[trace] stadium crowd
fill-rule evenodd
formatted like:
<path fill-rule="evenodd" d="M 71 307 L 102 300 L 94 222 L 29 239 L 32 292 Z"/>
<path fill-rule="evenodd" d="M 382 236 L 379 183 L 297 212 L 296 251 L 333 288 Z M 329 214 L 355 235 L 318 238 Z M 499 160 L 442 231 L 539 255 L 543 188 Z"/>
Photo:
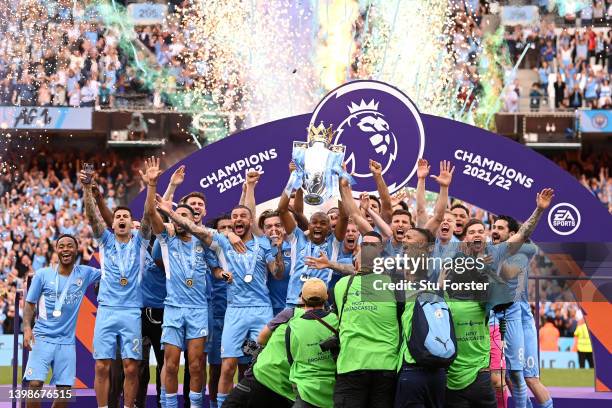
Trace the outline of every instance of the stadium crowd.
<path fill-rule="evenodd" d="M 544 104 L 548 104 L 551 109 L 574 109 L 579 108 L 608 109 L 612 108 L 612 89 L 610 84 L 612 71 L 612 30 L 603 23 L 612 17 L 612 4 L 604 4 L 603 0 L 596 0 L 593 7 L 587 7 L 581 11 L 580 26 L 566 25 L 558 28 L 554 20 L 554 13 L 548 13 L 546 7 L 541 8 L 545 14 L 542 19 L 530 26 L 517 25 L 506 29 L 505 38 L 512 60 L 512 64 L 516 63 L 525 51 L 525 56 L 519 68 L 532 69 L 537 73 L 538 80 L 531 85 L 530 89 L 521 88 L 516 80 L 508 87 L 504 96 L 504 110 L 510 112 L 518 111 L 520 97 L 529 97 L 531 110 L 536 111 Z M 603 13 L 604 8 L 608 10 L 607 14 Z"/>
<path fill-rule="evenodd" d="M 77 236 L 80 242 L 79 261 L 86 264 L 98 247 L 83 213 L 82 198 L 82 187 L 77 180 L 78 167 L 85 162 L 94 164 L 100 175 L 98 182 L 101 197 L 109 208 L 127 205 L 136 194 L 144 188 L 137 171 L 143 160 L 132 155 L 128 159 L 115 153 L 86 154 L 77 150 L 52 152 L 40 148 L 24 159 L 15 153 L 5 155 L 0 174 L 0 322 L 3 333 L 13 333 L 15 291 L 24 287 L 25 282 L 31 278 L 36 271 L 51 264 L 58 264 L 57 255 L 53 255 L 53 246 L 58 236 L 68 233 Z M 23 297 L 19 309 L 23 311 Z"/>

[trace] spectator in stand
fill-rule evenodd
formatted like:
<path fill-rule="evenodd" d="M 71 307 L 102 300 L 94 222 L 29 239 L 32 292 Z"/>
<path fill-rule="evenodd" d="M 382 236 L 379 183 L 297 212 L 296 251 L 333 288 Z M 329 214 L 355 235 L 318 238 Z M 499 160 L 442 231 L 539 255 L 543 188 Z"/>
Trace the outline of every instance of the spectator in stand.
<path fill-rule="evenodd" d="M 569 106 L 576 109 L 582 107 L 583 99 L 582 92 L 579 85 L 575 83 L 574 87 L 569 95 Z"/>
<path fill-rule="evenodd" d="M 546 323 L 540 328 L 539 333 L 539 342 L 541 351 L 559 351 L 558 342 L 560 335 L 559 330 L 555 327 L 553 318 L 547 315 L 546 319 Z"/>
<path fill-rule="evenodd" d="M 566 85 L 561 74 L 559 73 L 558 72 L 556 82 L 554 83 L 555 99 L 555 108 L 557 109 L 563 107 L 563 101 L 565 98 L 566 89 Z"/>

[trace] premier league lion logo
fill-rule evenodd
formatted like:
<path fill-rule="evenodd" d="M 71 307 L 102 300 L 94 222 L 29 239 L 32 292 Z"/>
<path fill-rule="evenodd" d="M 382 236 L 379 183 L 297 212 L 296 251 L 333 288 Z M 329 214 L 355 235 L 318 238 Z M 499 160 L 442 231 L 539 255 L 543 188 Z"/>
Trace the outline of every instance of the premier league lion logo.
<path fill-rule="evenodd" d="M 355 195 L 364 192 L 376 192 L 376 186 L 369 168 L 369 159 L 375 160 L 382 165 L 382 172 L 391 194 L 405 186 L 415 173 L 418 159 L 422 157 L 425 143 L 424 130 L 418 111 L 410 99 L 398 89 L 379 81 L 354 81 L 341 86 L 328 94 L 319 104 L 312 115 L 310 123 L 315 124 L 322 122 L 333 127 L 337 134 L 331 143 L 346 146 L 345 162 L 356 183 L 352 188 Z"/>
<path fill-rule="evenodd" d="M 347 107 L 350 114 L 339 126 L 334 144 L 342 144 L 350 147 L 346 155 L 347 171 L 355 177 L 361 178 L 371 176 L 367 160 L 357 160 L 357 152 L 368 152 L 369 157 L 381 163 L 384 175 L 397 158 L 397 140 L 389 124 L 385 119 L 384 114 L 378 111 L 379 103 L 373 100 L 366 104 L 362 99 L 358 105 L 354 103 Z"/>

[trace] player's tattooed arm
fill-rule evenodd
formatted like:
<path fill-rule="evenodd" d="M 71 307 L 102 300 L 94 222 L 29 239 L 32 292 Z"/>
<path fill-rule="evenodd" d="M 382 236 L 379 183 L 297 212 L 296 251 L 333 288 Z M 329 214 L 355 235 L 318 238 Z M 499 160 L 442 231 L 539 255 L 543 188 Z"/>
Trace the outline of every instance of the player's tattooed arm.
<path fill-rule="evenodd" d="M 448 202 L 449 188 L 455 168 L 455 167 L 451 165 L 450 161 L 440 161 L 440 173 L 438 176 L 432 175 L 431 177 L 435 179 L 441 187 L 434 208 L 434 215 L 429 219 L 425 225 L 426 230 L 427 229 L 435 235 L 439 226 L 443 221 Z"/>
<path fill-rule="evenodd" d="M 213 231 L 203 226 L 199 226 L 189 219 L 179 215 L 172 210 L 172 202 L 165 200 L 161 196 L 157 195 L 155 199 L 157 209 L 158 209 L 178 226 L 184 229 L 193 235 L 201 241 L 207 246 L 211 246 L 213 239 Z"/>
<path fill-rule="evenodd" d="M 314 257 L 308 256 L 305 258 L 305 262 L 308 267 L 315 269 L 324 269 L 329 268 L 341 273 L 341 274 L 346 275 L 355 274 L 355 269 L 354 265 L 350 264 L 345 264 L 334 261 L 329 260 L 329 259 L 324 252 L 320 252 L 319 257 Z"/>
<path fill-rule="evenodd" d="M 83 170 L 79 174 L 81 182 L 83 186 L 84 196 L 84 202 L 85 212 L 88 220 L 92 228 L 93 234 L 95 238 L 100 238 L 103 234 L 106 228 L 106 224 L 99 218 L 96 212 L 96 204 L 93 196 L 92 187 L 91 181 L 87 182 L 89 177 Z"/>
<path fill-rule="evenodd" d="M 285 271 L 285 266 L 281 248 L 279 245 L 277 253 L 273 261 L 267 263 L 267 267 L 269 272 L 271 273 L 274 278 L 278 280 L 282 279 Z"/>
<path fill-rule="evenodd" d="M 417 165 L 417 177 L 416 200 L 417 211 L 416 212 L 416 227 L 422 228 L 426 225 L 427 221 L 426 201 L 425 194 L 425 186 L 427 175 L 429 174 L 430 166 L 426 159 L 419 159 Z"/>
<path fill-rule="evenodd" d="M 25 306 L 23 314 L 23 323 L 24 335 L 23 346 L 31 351 L 31 345 L 34 344 L 34 340 L 32 332 L 32 324 L 36 307 L 34 303 L 25 302 Z"/>
<path fill-rule="evenodd" d="M 303 192 L 302 188 L 298 188 L 295 192 L 293 204 L 292 208 L 296 217 L 301 217 L 305 219 L 304 212 L 304 205 Z M 296 167 L 295 163 L 291 160 L 289 167 L 290 173 L 295 171 Z M 308 222 L 306 219 L 306 225 Z"/>
<path fill-rule="evenodd" d="M 244 193 L 244 201 L 240 203 L 244 205 L 251 211 L 251 213 L 254 220 L 257 220 L 256 211 L 255 188 L 258 182 L 260 177 L 260 173 L 254 170 L 250 171 L 246 174 L 246 179 Z M 253 233 L 257 236 L 262 236 L 263 234 L 259 227 L 257 221 L 252 224 L 252 229 Z"/>
<path fill-rule="evenodd" d="M 95 181 L 92 181 L 92 193 L 98 209 L 103 220 L 108 228 L 112 228 L 113 214 L 106 204 L 104 200 L 97 184 Z"/>
<path fill-rule="evenodd" d="M 529 218 L 521 225 L 518 232 L 510 237 L 507 241 L 511 246 L 510 254 L 515 253 L 526 240 L 531 236 L 544 212 L 550 205 L 554 196 L 554 190 L 550 188 L 545 188 L 536 195 L 536 208 Z"/>
<path fill-rule="evenodd" d="M 376 184 L 380 199 L 381 203 L 381 213 L 382 219 L 386 222 L 391 222 L 392 215 L 392 211 L 391 197 L 389 192 L 388 187 L 385 182 L 382 175 L 382 168 L 381 164 L 375 161 L 370 159 L 369 164 L 370 171 L 372 172 L 374 180 Z"/>
<path fill-rule="evenodd" d="M 145 203 L 144 213 L 149 222 L 153 232 L 155 235 L 160 234 L 165 230 L 165 227 L 162 219 L 156 209 L 156 200 L 155 200 L 157 188 L 157 183 L 158 179 L 161 174 L 160 165 L 160 159 L 153 157 L 145 159 L 145 167 L 144 172 L 140 170 L 140 174 L 143 181 L 147 187 L 147 191 Z"/>

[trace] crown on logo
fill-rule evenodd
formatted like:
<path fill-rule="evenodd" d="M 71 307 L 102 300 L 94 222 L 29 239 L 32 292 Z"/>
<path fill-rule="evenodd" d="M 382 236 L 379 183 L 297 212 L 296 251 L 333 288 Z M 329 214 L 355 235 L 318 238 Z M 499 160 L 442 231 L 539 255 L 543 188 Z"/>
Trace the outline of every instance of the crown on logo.
<path fill-rule="evenodd" d="M 361 111 L 366 110 L 372 110 L 376 111 L 378 108 L 379 103 L 374 101 L 374 99 L 373 99 L 368 103 L 366 104 L 363 99 L 362 99 L 359 105 L 357 105 L 353 102 L 351 102 L 351 106 L 347 106 L 348 109 L 351 114 Z"/>
<path fill-rule="evenodd" d="M 334 132 L 331 125 L 326 129 L 324 125 L 322 121 L 318 126 L 310 125 L 308 129 L 308 142 L 312 143 L 318 141 L 324 142 L 327 146 L 330 144 L 334 136 Z"/>

